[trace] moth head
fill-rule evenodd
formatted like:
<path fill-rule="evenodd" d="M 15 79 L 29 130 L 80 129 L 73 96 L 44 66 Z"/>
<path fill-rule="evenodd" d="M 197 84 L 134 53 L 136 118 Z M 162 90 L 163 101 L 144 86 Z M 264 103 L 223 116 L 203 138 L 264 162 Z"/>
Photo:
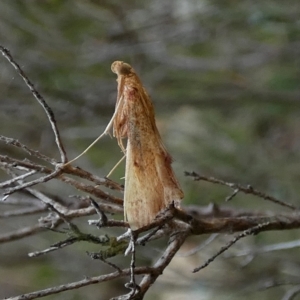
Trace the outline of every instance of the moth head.
<path fill-rule="evenodd" d="M 127 75 L 133 72 L 133 68 L 128 64 L 122 61 L 116 61 L 112 63 L 111 68 L 112 72 L 117 74 L 118 75 Z"/>

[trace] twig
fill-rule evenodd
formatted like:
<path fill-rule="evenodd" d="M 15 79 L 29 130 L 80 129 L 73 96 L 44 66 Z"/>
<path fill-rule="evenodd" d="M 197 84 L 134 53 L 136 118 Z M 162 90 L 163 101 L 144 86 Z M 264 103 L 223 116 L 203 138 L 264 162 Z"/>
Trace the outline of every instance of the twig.
<path fill-rule="evenodd" d="M 64 165 L 67 161 L 67 159 L 66 152 L 63 145 L 56 123 L 55 117 L 53 112 L 44 99 L 40 94 L 35 88 L 33 84 L 24 72 L 19 65 L 14 59 L 10 53 L 9 50 L 4 47 L 0 45 L 0 50 L 5 58 L 9 61 L 12 66 L 16 69 L 18 73 L 22 78 L 30 90 L 33 95 L 45 111 L 50 123 L 55 137 L 55 141 L 59 150 L 61 158 L 61 161 Z"/>
<path fill-rule="evenodd" d="M 104 192 L 99 188 L 97 188 L 94 186 L 82 183 L 83 182 L 79 182 L 69 177 L 64 176 L 60 176 L 58 179 L 62 180 L 64 182 L 73 186 L 79 190 L 86 192 L 90 194 L 117 205 L 123 205 L 123 200 L 120 198 L 115 197 Z"/>
<path fill-rule="evenodd" d="M 37 171 L 36 170 L 32 170 L 26 173 L 15 177 L 9 180 L 5 181 L 1 183 L 0 184 L 0 188 L 4 188 L 9 186 L 15 183 L 16 181 L 23 180 L 28 177 L 33 175 L 36 174 Z"/>
<path fill-rule="evenodd" d="M 20 160 L 10 157 L 4 155 L 0 155 L 0 162 L 3 166 L 21 170 L 24 171 L 24 170 L 28 171 L 31 170 L 35 170 L 45 174 L 50 174 L 52 171 L 52 169 L 45 167 L 45 166 L 34 163 L 27 159 L 21 160 Z"/>
<path fill-rule="evenodd" d="M 189 230 L 187 228 L 185 231 L 179 232 L 175 232 L 170 238 L 168 246 L 161 257 L 157 260 L 152 269 L 156 271 L 148 274 L 149 275 L 144 276 L 142 280 L 139 285 L 140 285 L 140 290 L 137 296 L 138 298 L 136 299 L 142 299 L 144 294 L 145 294 L 150 287 L 162 273 L 163 271 L 169 264 L 179 249 L 186 239 L 189 234 Z M 137 269 L 135 269 L 135 273 L 138 274 Z"/>
<path fill-rule="evenodd" d="M 18 198 L 20 197 L 16 198 L 11 197 L 4 202 L 0 201 L 0 205 L 21 206 L 27 205 L 30 206 L 38 206 L 40 205 L 40 201 L 37 199 L 32 199 L 34 198 L 29 199 L 25 198 L 26 199 Z M 23 193 L 26 194 L 26 193 L 27 192 Z"/>
<path fill-rule="evenodd" d="M 46 230 L 38 224 L 35 225 L 27 227 L 24 227 L 18 230 L 2 235 L 0 235 L 0 243 L 4 243 L 13 241 L 18 240 L 25 237 L 30 236 L 34 234 Z"/>
<path fill-rule="evenodd" d="M 125 269 L 120 272 L 118 271 L 104 275 L 86 278 L 82 280 L 46 289 L 37 291 L 31 293 L 23 294 L 15 297 L 7 298 L 10 300 L 30 300 L 56 294 L 62 292 L 79 288 L 93 284 L 109 281 L 118 278 L 124 277 L 130 275 L 130 269 Z M 154 269 L 147 267 L 140 267 L 135 269 L 135 273 L 138 275 L 143 274 L 143 275 L 152 273 Z"/>
<path fill-rule="evenodd" d="M 227 202 L 231 200 L 237 195 L 240 190 L 241 189 L 235 189 L 231 195 L 227 197 L 226 197 L 225 201 Z"/>
<path fill-rule="evenodd" d="M 100 208 L 97 202 L 95 201 L 90 197 L 89 198 L 91 204 L 95 209 L 99 217 L 99 220 L 88 220 L 89 225 L 94 225 L 94 224 L 99 228 L 104 226 L 108 224 L 107 223 L 108 220 L 106 216 L 102 210 Z"/>
<path fill-rule="evenodd" d="M 258 248 L 253 249 L 249 249 L 242 251 L 239 252 L 233 255 L 227 255 L 226 258 L 237 257 L 266 253 L 275 251 L 279 251 L 291 249 L 298 248 L 300 247 L 300 240 L 294 240 L 292 241 L 279 243 L 268 245 L 263 246 Z"/>
<path fill-rule="evenodd" d="M 253 187 L 249 185 L 246 187 L 239 184 L 227 182 L 217 179 L 213 177 L 208 177 L 200 175 L 195 172 L 187 172 L 186 170 L 185 175 L 188 176 L 193 177 L 195 181 L 199 181 L 201 180 L 213 183 L 222 185 L 227 186 L 234 190 L 234 196 L 240 191 L 241 191 L 246 194 L 252 194 L 263 199 L 291 209 L 295 210 L 299 209 L 297 207 L 287 202 L 279 200 L 272 196 L 266 194 L 253 188 Z M 231 196 L 229 200 L 233 198 Z"/>
<path fill-rule="evenodd" d="M 44 207 L 36 207 L 20 209 L 9 211 L 5 211 L 7 212 L 0 213 L 0 218 L 5 218 L 18 216 L 22 216 L 35 214 L 39 213 L 44 212 L 47 210 L 46 206 L 42 206 Z"/>
<path fill-rule="evenodd" d="M 191 250 L 184 253 L 178 253 L 177 256 L 182 257 L 187 257 L 193 255 L 198 252 L 205 248 L 208 245 L 216 239 L 219 234 L 216 233 L 209 236 L 209 238 L 208 238 L 198 246 L 192 249 Z"/>
<path fill-rule="evenodd" d="M 9 196 L 17 191 L 30 187 L 37 184 L 46 182 L 58 176 L 62 173 L 62 170 L 58 168 L 50 174 L 45 176 L 43 176 L 35 180 L 21 184 L 15 187 L 7 189 L 5 193 L 4 192 L 4 196 L 1 201 L 5 201 Z"/>
<path fill-rule="evenodd" d="M 128 295 L 129 298 L 127 299 L 131 299 L 133 298 L 135 294 L 139 292 L 140 288 L 136 283 L 135 278 L 135 265 L 136 247 L 135 247 L 137 236 L 130 228 L 130 240 L 129 245 L 125 252 L 125 256 L 128 251 L 129 248 L 131 252 L 130 274 L 130 282 L 125 284 L 125 287 L 130 289 L 131 290 L 129 294 Z"/>
<path fill-rule="evenodd" d="M 48 224 L 50 220 L 45 220 L 45 218 L 41 219 L 40 220 L 39 224 L 31 226 L 22 228 L 7 234 L 0 235 L 0 244 L 13 241 L 18 240 L 25 237 L 30 236 L 45 230 L 46 224 Z M 65 214 L 65 217 L 69 219 L 81 217 L 95 214 L 95 210 L 93 207 L 90 207 L 86 208 L 70 210 Z M 108 220 L 107 225 L 107 227 L 128 227 L 128 224 L 122 221 L 114 220 Z M 55 220 L 53 221 L 55 222 L 51 221 L 51 228 L 56 228 L 63 221 L 59 220 Z M 104 204 L 103 207 L 107 207 Z M 44 227 L 43 223 L 45 223 Z"/>
<path fill-rule="evenodd" d="M 155 236 L 156 237 L 160 237 L 163 235 L 157 235 L 157 232 L 165 225 L 163 224 L 159 226 L 150 232 L 146 234 L 142 237 L 137 240 L 137 244 L 144 246 L 146 243 L 147 242 Z"/>
<path fill-rule="evenodd" d="M 43 160 L 52 164 L 52 165 L 56 165 L 57 163 L 57 161 L 55 159 L 47 157 L 46 155 L 42 154 L 38 151 L 31 149 L 27 146 L 23 144 L 17 140 L 12 138 L 10 138 L 0 135 L 0 140 L 6 143 L 7 144 L 12 145 L 14 146 L 22 149 L 29 154 Z"/>
<path fill-rule="evenodd" d="M 46 249 L 40 251 L 36 251 L 28 253 L 28 256 L 31 257 L 37 257 L 42 255 L 47 254 L 51 252 L 55 251 L 59 249 L 69 245 L 73 243 L 69 242 L 71 243 L 67 243 L 65 240 L 65 244 L 61 246 L 52 246 Z"/>
<path fill-rule="evenodd" d="M 119 198 L 115 197 L 104 192 L 99 188 L 94 186 L 85 184 L 77 181 L 69 177 L 59 174 L 67 171 L 73 175 L 77 175 L 82 178 L 85 178 L 84 175 L 85 174 L 89 177 L 85 179 L 91 180 L 99 185 L 99 183 L 106 186 L 113 186 L 114 189 L 119 189 L 118 184 L 106 179 L 104 181 L 100 179 L 95 177 L 89 176 L 89 173 L 84 171 L 80 169 L 74 168 L 69 165 L 63 169 L 58 168 L 56 172 L 46 167 L 31 162 L 27 160 L 23 161 L 6 156 L 0 155 L 0 162 L 4 166 L 22 170 L 23 171 L 35 170 L 41 173 L 45 174 L 49 174 L 49 179 L 47 176 L 39 178 L 34 182 L 30 182 L 28 186 L 30 186 L 42 182 L 46 177 L 46 181 L 55 177 L 60 180 L 66 183 L 71 185 L 79 190 L 89 193 L 95 196 L 113 203 L 121 205 L 123 204 L 123 200 Z M 19 186 L 14 188 L 17 190 L 24 188 L 24 186 Z M 71 173 L 70 168 L 72 171 Z M 78 175 L 77 170 L 79 173 Z M 6 199 L 7 197 L 3 198 Z"/>
<path fill-rule="evenodd" d="M 120 273 L 123 271 L 116 265 L 110 262 L 103 258 L 103 256 L 99 253 L 91 253 L 87 251 L 86 253 L 93 259 L 98 259 L 104 263 L 115 269 Z"/>
<path fill-rule="evenodd" d="M 282 300 L 291 300 L 295 299 L 295 298 L 300 292 L 300 285 L 298 285 L 294 287 L 287 291 L 283 297 L 282 296 Z"/>
<path fill-rule="evenodd" d="M 261 282 L 260 281 L 256 290 L 258 291 L 262 291 L 276 287 L 286 286 L 287 285 L 291 285 L 296 286 L 294 285 L 299 285 L 299 280 L 295 279 L 288 279 L 286 280 L 278 279 L 272 277 L 270 278 L 263 279 Z M 253 290 L 253 287 L 252 288 Z"/>
<path fill-rule="evenodd" d="M 33 189 L 31 188 L 26 188 L 26 192 L 27 191 L 45 204 L 45 205 L 53 207 L 56 210 L 54 211 L 59 211 L 62 215 L 62 213 L 65 214 L 68 210 L 67 208 L 56 201 L 55 201 L 41 192 Z"/>
<path fill-rule="evenodd" d="M 28 253 L 28 256 L 31 257 L 35 257 L 43 255 L 63 248 L 71 245 L 75 243 L 76 242 L 85 241 L 94 243 L 99 244 L 101 244 L 101 240 L 100 239 L 89 234 L 85 234 L 81 232 L 77 233 L 76 232 L 76 236 L 72 236 L 62 241 L 56 243 L 50 246 L 49 248 L 39 251 L 32 252 Z"/>
<path fill-rule="evenodd" d="M 234 238 L 227 244 L 220 249 L 216 254 L 211 257 L 203 264 L 199 267 L 195 268 L 193 271 L 193 273 L 195 273 L 206 267 L 212 262 L 219 256 L 224 252 L 227 250 L 239 240 L 249 235 L 256 234 L 260 232 L 262 228 L 263 228 L 269 225 L 269 222 L 261 224 L 260 224 L 247 230 L 246 230 L 238 235 Z"/>
<path fill-rule="evenodd" d="M 125 189 L 122 186 L 115 182 L 107 178 L 101 178 L 94 175 L 78 167 L 74 167 L 70 165 L 68 165 L 68 166 L 64 168 L 64 173 L 69 174 L 70 174 L 86 179 L 95 183 L 100 186 L 105 186 L 113 190 L 117 190 L 122 191 Z"/>

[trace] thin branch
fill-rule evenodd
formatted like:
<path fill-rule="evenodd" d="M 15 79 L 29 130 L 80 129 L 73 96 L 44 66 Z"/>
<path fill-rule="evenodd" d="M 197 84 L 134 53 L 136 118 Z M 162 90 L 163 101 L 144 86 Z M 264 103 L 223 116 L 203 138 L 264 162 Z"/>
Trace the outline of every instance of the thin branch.
<path fill-rule="evenodd" d="M 35 170 L 39 172 L 44 174 L 48 174 L 47 176 L 39 178 L 36 181 L 27 183 L 22 186 L 18 186 L 14 188 L 13 192 L 33 185 L 39 183 L 44 182 L 49 180 L 55 177 L 60 180 L 66 183 L 71 185 L 77 189 L 91 194 L 97 197 L 110 202 L 121 205 L 123 204 L 123 200 L 119 198 L 115 197 L 104 192 L 99 188 L 94 186 L 85 184 L 77 181 L 69 177 L 67 177 L 61 174 L 67 170 L 69 171 L 69 173 L 76 176 L 79 170 L 79 177 L 85 178 L 83 175 L 86 171 L 68 166 L 62 169 L 59 168 L 55 171 L 41 165 L 36 164 L 31 162 L 27 160 L 23 161 L 6 156 L 0 155 L 0 163 L 6 167 L 9 167 L 5 164 L 8 164 L 12 168 L 19 168 L 23 171 Z M 108 180 L 104 180 L 106 186 L 112 186 L 117 189 L 118 183 L 114 184 L 113 181 Z M 96 177 L 92 178 L 87 171 L 86 173 L 88 178 L 99 185 L 99 182 L 101 185 L 102 180 L 98 181 Z M 70 170 L 74 171 L 73 174 Z M 10 192 L 10 190 L 7 191 Z"/>
<path fill-rule="evenodd" d="M 30 194 L 34 196 L 41 201 L 47 206 L 51 206 L 52 207 L 61 213 L 65 214 L 68 210 L 67 208 L 56 201 L 47 196 L 43 193 L 34 189 L 30 188 L 26 188 L 26 189 Z"/>
<path fill-rule="evenodd" d="M 5 181 L 1 183 L 0 184 L 0 188 L 4 188 L 9 186 L 13 184 L 17 181 L 26 179 L 26 178 L 35 174 L 36 174 L 36 170 L 32 170 L 28 172 L 21 175 L 15 177 L 9 180 Z"/>
<path fill-rule="evenodd" d="M 40 207 L 41 202 L 37 199 L 35 199 L 31 198 L 31 199 L 19 197 L 17 198 L 10 197 L 9 199 L 8 199 L 4 202 L 0 201 L 0 205 L 19 206 L 26 206 L 24 205 L 33 206 L 38 206 Z M 23 193 L 26 194 L 26 193 L 27 192 Z"/>
<path fill-rule="evenodd" d="M 94 207 L 95 211 L 96 211 L 98 216 L 99 216 L 99 220 L 88 220 L 89 225 L 95 225 L 99 228 L 107 225 L 107 221 L 108 221 L 107 217 L 103 211 L 100 208 L 97 202 L 95 201 L 90 197 L 89 198 L 89 199 L 91 203 L 92 207 Z"/>
<path fill-rule="evenodd" d="M 29 258 L 30 257 L 36 257 L 55 251 L 71 245 L 77 242 L 84 241 L 90 242 L 92 243 L 101 244 L 101 242 L 100 238 L 94 236 L 89 234 L 85 234 L 81 232 L 77 232 L 76 234 L 75 232 L 75 236 L 72 236 L 66 239 L 56 243 L 52 245 L 48 248 L 40 251 L 36 251 L 28 253 Z M 66 232 L 64 233 L 69 233 L 67 232 Z"/>
<path fill-rule="evenodd" d="M 26 182 L 15 187 L 11 188 L 9 188 L 5 191 L 4 196 L 1 201 L 5 201 L 9 196 L 17 191 L 27 188 L 40 183 L 44 183 L 58 176 L 62 173 L 62 170 L 58 168 L 51 173 L 51 174 L 44 176 L 41 177 L 35 180 L 29 181 L 31 182 Z"/>
<path fill-rule="evenodd" d="M 263 246 L 253 249 L 249 249 L 242 251 L 239 252 L 233 255 L 227 255 L 226 258 L 237 257 L 261 254 L 275 251 L 279 251 L 291 249 L 298 248 L 300 247 L 300 240 L 294 240 L 292 241 L 279 243 L 268 245 Z"/>
<path fill-rule="evenodd" d="M 69 174 L 71 174 L 88 180 L 95 183 L 100 186 L 104 186 L 109 188 L 112 190 L 116 190 L 123 191 L 124 189 L 121 185 L 107 178 L 101 178 L 90 173 L 78 167 L 74 167 L 70 165 L 66 165 L 64 169 L 64 173 Z"/>
<path fill-rule="evenodd" d="M 25 237 L 30 236 L 37 233 L 46 230 L 38 224 L 35 225 L 31 226 L 22 228 L 7 234 L 0 235 L 0 243 L 4 243 L 13 241 L 18 240 Z"/>
<path fill-rule="evenodd" d="M 213 177 L 208 177 L 200 175 L 194 172 L 187 172 L 186 170 L 185 175 L 187 176 L 194 177 L 192 178 L 196 181 L 200 181 L 201 180 L 209 182 L 216 184 L 221 184 L 219 185 L 227 186 L 234 190 L 234 192 L 233 196 L 234 196 L 240 191 L 246 194 L 250 194 L 254 195 L 263 199 L 291 209 L 295 210 L 299 209 L 297 207 L 287 202 L 279 200 L 274 197 L 262 192 L 255 189 L 251 186 L 249 185 L 246 187 L 239 184 L 227 182 L 217 179 Z M 227 201 L 233 198 L 231 195 L 230 197 Z"/>
<path fill-rule="evenodd" d="M 196 219 L 192 218 L 189 223 L 191 227 L 191 234 L 198 235 L 216 233 L 233 232 L 237 232 L 247 230 L 256 226 L 267 223 L 269 224 L 260 229 L 260 231 L 285 230 L 300 228 L 300 221 L 299 214 L 289 214 L 284 215 L 278 215 L 270 217 L 256 216 L 247 217 L 227 218 L 218 218 Z"/>
<path fill-rule="evenodd" d="M 234 198 L 238 193 L 240 190 L 241 189 L 235 189 L 232 194 L 227 197 L 226 197 L 225 201 L 228 202 Z"/>
<path fill-rule="evenodd" d="M 267 223 L 262 224 L 258 224 L 258 225 L 247 230 L 246 230 L 238 235 L 234 238 L 226 245 L 221 248 L 216 254 L 211 257 L 203 264 L 199 267 L 195 268 L 193 271 L 193 273 L 195 273 L 206 267 L 212 262 L 219 256 L 233 245 L 242 238 L 243 238 L 250 235 L 259 233 L 263 228 L 269 225 L 268 221 Z"/>
<path fill-rule="evenodd" d="M 14 59 L 10 53 L 10 51 L 4 47 L 0 45 L 0 50 L 4 56 L 17 71 L 17 72 L 21 77 L 24 81 L 31 92 L 36 99 L 43 108 L 48 118 L 54 134 L 56 143 L 61 157 L 61 161 L 64 165 L 67 161 L 67 159 L 66 152 L 63 145 L 58 128 L 57 127 L 55 117 L 53 112 L 39 92 L 36 90 L 33 84 L 29 79 L 17 62 Z"/>
<path fill-rule="evenodd" d="M 2 141 L 6 143 L 7 144 L 12 145 L 23 150 L 32 156 L 36 157 L 50 163 L 50 164 L 54 165 L 58 164 L 56 160 L 45 155 L 40 153 L 40 152 L 29 148 L 29 147 L 23 144 L 17 140 L 12 138 L 10 138 L 0 135 L 0 141 Z"/>
<path fill-rule="evenodd" d="M 131 250 L 131 254 L 130 271 L 131 269 L 130 278 L 130 282 L 126 284 L 125 283 L 125 287 L 130 289 L 130 293 L 128 295 L 129 299 L 133 298 L 135 294 L 139 293 L 140 289 L 140 287 L 136 284 L 135 275 L 135 271 L 136 251 L 136 245 L 137 235 L 130 229 L 129 228 L 130 234 L 130 240 L 128 248 L 126 249 L 125 254 L 128 250 L 129 247 Z"/>
<path fill-rule="evenodd" d="M 3 166 L 18 169 L 24 171 L 24 170 L 28 171 L 31 170 L 35 170 L 41 173 L 48 174 L 50 174 L 52 171 L 53 170 L 42 165 L 37 164 L 27 159 L 21 160 L 16 159 L 5 155 L 0 155 L 0 162 Z"/>
<path fill-rule="evenodd" d="M 36 207 L 20 209 L 9 211 L 5 211 L 7 212 L 0 213 L 0 218 L 5 218 L 19 216 L 31 215 L 39 213 L 44 212 L 48 209 L 47 208 L 46 206 L 42 207 Z"/>
<path fill-rule="evenodd" d="M 189 234 L 189 230 L 187 228 L 187 230 L 180 232 L 175 232 L 170 238 L 168 246 L 161 257 L 158 260 L 154 265 L 153 268 L 155 272 L 150 273 L 143 277 L 143 278 L 139 285 L 140 285 L 140 290 L 135 299 L 142 299 L 145 294 L 147 291 L 156 280 L 163 272 L 163 271 L 169 264 L 179 249 L 186 239 Z M 135 272 L 137 274 L 136 269 Z"/>
<path fill-rule="evenodd" d="M 118 271 L 104 275 L 86 278 L 82 280 L 66 284 L 29 293 L 9 298 L 9 300 L 29 300 L 44 297 L 50 295 L 52 295 L 66 291 L 80 288 L 86 286 L 99 283 L 109 281 L 118 278 L 124 277 L 130 275 L 130 268 L 122 270 L 121 272 Z M 135 269 L 135 274 L 140 275 L 150 274 L 154 269 L 147 267 L 140 267 Z"/>
<path fill-rule="evenodd" d="M 87 251 L 86 253 L 93 259 L 95 260 L 97 259 L 108 265 L 114 269 L 121 273 L 122 271 L 118 266 L 110 262 L 103 258 L 103 256 L 99 253 L 91 253 Z"/>
<path fill-rule="evenodd" d="M 215 239 L 220 235 L 216 233 L 211 235 L 203 242 L 198 246 L 186 252 L 182 253 L 178 253 L 177 256 L 180 257 L 187 257 L 193 255 L 198 252 L 202 250 L 215 240 Z"/>
<path fill-rule="evenodd" d="M 294 287 L 287 291 L 283 297 L 282 296 L 282 300 L 291 300 L 295 299 L 295 298 L 299 293 L 300 295 L 300 285 L 298 285 Z"/>
<path fill-rule="evenodd" d="M 85 192 L 90 194 L 107 201 L 117 205 L 123 205 L 123 200 L 120 198 L 115 197 L 104 192 L 101 189 L 94 186 L 85 184 L 81 182 L 79 182 L 71 178 L 65 176 L 61 176 L 57 179 L 63 180 L 62 181 L 71 185 L 77 189 Z"/>
<path fill-rule="evenodd" d="M 167 234 L 165 232 L 161 230 L 164 225 L 161 225 L 159 226 L 153 230 L 141 237 L 137 240 L 137 244 L 139 245 L 143 245 L 144 246 L 149 240 L 153 240 L 154 238 L 158 238 L 163 236 Z"/>
<path fill-rule="evenodd" d="M 45 230 L 45 227 L 55 228 L 62 223 L 62 220 L 45 217 L 40 219 L 38 224 L 20 229 L 6 234 L 0 235 L 0 244 L 13 241 L 18 240 L 25 237 L 30 236 Z M 77 209 L 72 210 L 68 210 L 64 217 L 69 219 L 87 216 L 95 214 L 95 210 L 92 206 L 87 208 Z M 128 227 L 128 224 L 122 221 L 114 220 L 107 220 L 107 227 Z M 103 207 L 107 207 L 104 204 Z"/>

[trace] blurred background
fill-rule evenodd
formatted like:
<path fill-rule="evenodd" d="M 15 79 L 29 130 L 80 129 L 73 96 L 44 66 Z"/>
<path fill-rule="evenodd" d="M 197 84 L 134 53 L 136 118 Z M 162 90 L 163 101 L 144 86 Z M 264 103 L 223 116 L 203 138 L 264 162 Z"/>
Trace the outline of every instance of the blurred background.
<path fill-rule="evenodd" d="M 235 1 L 155 0 L 147 1 L 89 0 L 43 1 L 1 0 L 0 5 L 0 43 L 9 50 L 53 110 L 70 159 L 79 154 L 104 130 L 113 113 L 116 99 L 116 77 L 109 68 L 114 60 L 122 60 L 131 64 L 140 76 L 155 105 L 157 124 L 167 148 L 174 160 L 173 166 L 185 193 L 184 204 L 205 205 L 212 203 L 246 210 L 283 212 L 282 208 L 254 197 L 239 194 L 229 205 L 223 202 L 232 191 L 206 182 L 195 182 L 184 176 L 184 171 L 195 171 L 201 174 L 251 186 L 299 206 L 300 149 L 300 4 L 298 0 Z M 147 295 L 145 299 L 258 299 L 282 299 L 294 284 L 300 284 L 300 257 L 298 248 L 264 254 L 236 256 L 246 249 L 257 249 L 266 245 L 298 240 L 299 231 L 265 233 L 244 240 L 207 268 L 194 275 L 191 270 L 205 261 L 230 239 L 231 235 L 215 236 L 209 245 L 194 255 L 186 255 L 210 236 L 190 238 L 173 262 Z M 0 245 L 0 298 L 7 297 L 81 279 L 85 276 L 96 276 L 113 270 L 99 262 L 95 264 L 84 252 L 92 247 L 83 243 L 39 258 L 28 258 L 26 253 L 46 248 L 52 243 L 64 238 L 56 233 L 44 233 L 36 236 Z M 4 57 L 0 57 L 0 134 L 14 138 L 48 155 L 59 159 L 52 132 L 44 112 L 13 68 Z M 76 164 L 99 176 L 106 175 L 122 156 L 114 138 L 105 137 Z M 44 299 L 96 299 L 106 299 L 124 292 L 122 280 L 68 292 Z M 39 215 L 23 218 L 0 218 L 0 235 L 36 223 Z M 78 192 L 51 182 L 38 188 L 65 198 Z M 162 251 L 161 244 L 153 244 L 153 248 L 140 248 L 140 263 L 149 263 Z M 0 152 L 17 157 L 21 153 L 1 143 Z M 124 166 L 120 166 L 111 177 L 122 184 Z M 128 259 L 116 258 L 114 262 L 127 267 Z M 0 204 L 1 211 L 12 210 L 11 206 Z M 85 218 L 75 221 L 79 225 L 86 226 Z M 3 171 L 0 178 L 7 178 Z"/>

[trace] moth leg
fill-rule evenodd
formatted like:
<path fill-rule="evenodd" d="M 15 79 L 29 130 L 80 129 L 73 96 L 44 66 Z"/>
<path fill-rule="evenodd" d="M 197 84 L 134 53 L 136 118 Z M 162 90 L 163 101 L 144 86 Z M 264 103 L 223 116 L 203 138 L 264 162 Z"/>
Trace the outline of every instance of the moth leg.
<path fill-rule="evenodd" d="M 124 159 L 126 155 L 124 155 L 112 169 L 106 176 L 107 179 L 120 164 Z"/>

